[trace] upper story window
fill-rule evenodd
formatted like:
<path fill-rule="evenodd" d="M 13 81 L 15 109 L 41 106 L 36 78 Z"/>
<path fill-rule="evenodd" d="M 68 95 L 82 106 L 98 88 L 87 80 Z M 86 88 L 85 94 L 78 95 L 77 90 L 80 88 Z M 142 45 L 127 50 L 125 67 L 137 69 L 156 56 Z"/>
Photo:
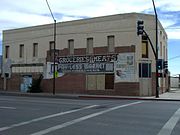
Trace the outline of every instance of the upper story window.
<path fill-rule="evenodd" d="M 50 41 L 49 44 L 49 50 L 54 50 L 54 41 Z"/>
<path fill-rule="evenodd" d="M 93 54 L 93 38 L 87 38 L 87 44 L 86 53 L 89 54 Z"/>
<path fill-rule="evenodd" d="M 163 45 L 161 41 L 160 43 L 160 55 L 162 58 L 163 49 Z"/>
<path fill-rule="evenodd" d="M 19 53 L 19 57 L 22 58 L 24 57 L 24 44 L 20 44 Z"/>
<path fill-rule="evenodd" d="M 114 52 L 115 40 L 115 36 L 113 35 L 111 35 L 107 37 L 107 42 L 108 48 L 108 52 Z"/>
<path fill-rule="evenodd" d="M 166 59 L 166 50 L 164 45 L 163 48 L 163 58 Z"/>
<path fill-rule="evenodd" d="M 148 58 L 148 40 L 146 36 L 142 35 L 142 48 L 141 46 L 142 50 L 141 48 L 142 52 L 142 58 Z"/>
<path fill-rule="evenodd" d="M 50 41 L 49 44 L 50 56 L 53 55 L 51 53 L 53 52 L 50 50 L 54 50 L 54 41 Z"/>
<path fill-rule="evenodd" d="M 72 39 L 68 40 L 68 44 L 69 54 L 72 55 L 74 54 L 74 41 L 75 40 Z"/>
<path fill-rule="evenodd" d="M 9 49 L 10 47 L 9 46 L 5 46 L 5 58 L 9 58 Z"/>
<path fill-rule="evenodd" d="M 38 57 L 38 43 L 33 43 L 33 57 Z"/>
<path fill-rule="evenodd" d="M 165 34 L 163 37 L 163 40 L 166 40 Z"/>

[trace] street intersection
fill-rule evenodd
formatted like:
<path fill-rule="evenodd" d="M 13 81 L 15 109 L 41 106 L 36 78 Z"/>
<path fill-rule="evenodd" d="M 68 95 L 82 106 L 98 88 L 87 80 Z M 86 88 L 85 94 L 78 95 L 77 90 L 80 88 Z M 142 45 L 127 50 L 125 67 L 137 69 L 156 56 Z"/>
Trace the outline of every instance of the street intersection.
<path fill-rule="evenodd" d="M 57 99 L 53 98 L 33 97 L 5 96 L 0 96 L 0 134 L 5 135 L 45 135 L 43 134 L 52 135 L 60 135 L 58 134 L 67 135 L 111 135 L 179 135 L 180 131 L 180 102 L 168 101 L 154 101 L 132 100 L 102 100 L 89 99 L 91 100 L 83 99 Z"/>

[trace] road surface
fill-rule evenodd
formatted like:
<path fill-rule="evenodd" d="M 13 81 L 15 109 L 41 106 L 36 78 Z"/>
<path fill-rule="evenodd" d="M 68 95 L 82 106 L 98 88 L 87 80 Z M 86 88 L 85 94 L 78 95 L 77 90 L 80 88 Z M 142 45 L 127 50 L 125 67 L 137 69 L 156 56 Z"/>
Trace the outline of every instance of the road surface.
<path fill-rule="evenodd" d="M 1 94 L 0 99 L 0 135 L 66 135 L 180 135 L 180 102 L 165 101 L 161 101 L 123 100 L 92 100 L 62 99 L 30 97 L 2 96 Z"/>

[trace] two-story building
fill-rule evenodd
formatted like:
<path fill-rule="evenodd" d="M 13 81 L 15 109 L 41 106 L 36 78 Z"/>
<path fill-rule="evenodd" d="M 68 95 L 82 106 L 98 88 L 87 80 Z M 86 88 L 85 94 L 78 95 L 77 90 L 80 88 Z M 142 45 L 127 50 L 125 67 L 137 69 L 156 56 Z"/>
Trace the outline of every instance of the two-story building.
<path fill-rule="evenodd" d="M 148 96 L 155 95 L 156 78 L 155 69 L 155 58 L 149 42 L 145 35 L 137 36 L 137 20 L 144 20 L 144 29 L 148 34 L 155 48 L 155 41 L 156 37 L 155 33 L 155 19 L 154 15 L 135 13 L 127 13 L 86 19 L 57 23 L 56 28 L 56 48 L 55 52 L 56 76 L 55 91 L 58 93 L 72 93 L 95 94 L 120 95 Z M 36 26 L 3 31 L 3 66 L 4 80 L 6 80 L 6 89 L 13 91 L 26 91 L 33 78 L 37 78 L 42 73 L 44 77 L 41 85 L 44 92 L 52 92 L 53 84 L 53 69 L 54 39 L 53 35 L 54 31 L 54 24 L 48 24 L 46 25 Z M 159 59 L 167 60 L 167 34 L 159 21 L 158 23 L 158 43 Z M 167 84 L 166 74 L 164 70 L 160 70 L 164 75 L 159 79 L 160 93 L 165 92 L 168 87 Z"/>

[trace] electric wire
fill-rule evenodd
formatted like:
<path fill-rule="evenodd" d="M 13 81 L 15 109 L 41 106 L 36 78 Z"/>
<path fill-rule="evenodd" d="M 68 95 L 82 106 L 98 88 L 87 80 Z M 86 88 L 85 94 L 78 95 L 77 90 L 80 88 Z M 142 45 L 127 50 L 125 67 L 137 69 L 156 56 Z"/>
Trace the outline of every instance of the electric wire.
<path fill-rule="evenodd" d="M 180 55 L 167 59 L 169 60 L 173 60 L 179 58 L 180 58 Z"/>

